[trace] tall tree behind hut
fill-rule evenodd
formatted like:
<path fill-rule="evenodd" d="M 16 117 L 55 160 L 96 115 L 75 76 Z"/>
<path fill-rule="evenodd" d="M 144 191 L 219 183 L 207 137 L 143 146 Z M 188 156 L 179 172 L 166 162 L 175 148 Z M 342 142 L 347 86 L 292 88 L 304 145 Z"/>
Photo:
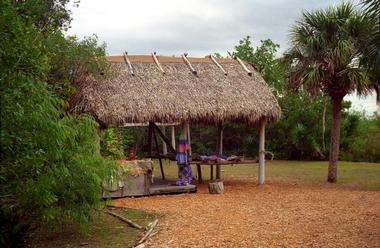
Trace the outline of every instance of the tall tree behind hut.
<path fill-rule="evenodd" d="M 369 74 L 371 85 L 375 91 L 376 97 L 377 110 L 377 114 L 380 118 L 380 1 L 376 0 L 362 0 L 361 3 L 364 10 L 365 14 L 364 18 L 368 18 L 372 19 L 373 23 L 372 30 L 368 33 L 368 37 L 364 37 L 362 41 L 362 46 L 363 54 L 361 57 L 361 62 L 367 67 Z"/>
<path fill-rule="evenodd" d="M 328 182 L 337 182 L 337 164 L 339 156 L 340 134 L 342 103 L 344 96 L 355 91 L 360 95 L 364 95 L 368 93 L 371 87 L 367 79 L 365 69 L 358 63 L 361 45 L 360 41 L 371 32 L 372 24 L 370 18 L 363 18 L 362 14 L 354 8 L 351 3 L 344 3 L 337 6 L 311 12 L 304 12 L 301 18 L 291 30 L 291 48 L 285 53 L 285 60 L 289 65 L 288 74 L 290 86 L 295 89 L 303 89 L 307 91 L 312 95 L 319 94 L 321 91 L 330 97 L 332 106 L 332 116 L 333 120 L 331 134 L 328 176 Z"/>

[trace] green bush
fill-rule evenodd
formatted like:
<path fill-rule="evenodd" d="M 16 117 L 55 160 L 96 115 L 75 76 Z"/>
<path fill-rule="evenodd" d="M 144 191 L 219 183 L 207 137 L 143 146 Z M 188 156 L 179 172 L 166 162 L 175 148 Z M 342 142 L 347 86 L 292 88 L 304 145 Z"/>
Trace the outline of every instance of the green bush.
<path fill-rule="evenodd" d="M 114 163 L 103 159 L 98 152 L 99 148 L 96 143 L 96 131 L 97 125 L 93 118 L 88 116 L 77 116 L 69 114 L 64 111 L 65 101 L 57 97 L 47 83 L 49 70 L 53 67 L 50 61 L 54 50 L 50 50 L 46 44 L 47 40 L 47 34 L 36 27 L 36 22 L 28 11 L 22 10 L 25 5 L 42 1 L 31 1 L 19 2 L 7 0 L 0 2 L 0 77 L 1 106 L 0 117 L 1 121 L 0 138 L 0 247 L 17 247 L 23 245 L 30 228 L 46 223 L 53 223 L 57 226 L 69 222 L 74 222 L 80 227 L 85 227 L 90 218 L 91 209 L 98 206 L 100 202 L 101 181 L 113 173 Z M 50 35 L 62 35 L 59 31 L 54 31 Z"/>
<path fill-rule="evenodd" d="M 122 148 L 122 144 L 113 128 L 109 128 L 101 131 L 100 140 L 100 152 L 103 157 L 106 157 L 112 159 L 120 159 L 124 158 L 124 156 Z"/>

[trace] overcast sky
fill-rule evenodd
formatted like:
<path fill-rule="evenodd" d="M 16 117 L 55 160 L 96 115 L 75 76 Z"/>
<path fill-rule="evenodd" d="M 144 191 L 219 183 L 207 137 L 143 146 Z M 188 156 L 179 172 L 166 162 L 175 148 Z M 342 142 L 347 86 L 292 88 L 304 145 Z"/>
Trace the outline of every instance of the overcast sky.
<path fill-rule="evenodd" d="M 288 34 L 291 27 L 301 15 L 303 10 L 311 10 L 333 5 L 342 2 L 338 0 L 205 0 L 97 0 L 81 0 L 78 9 L 71 6 L 73 19 L 68 34 L 74 34 L 80 37 L 96 34 L 100 41 L 106 42 L 108 55 L 116 55 L 126 51 L 132 54 L 149 54 L 155 51 L 163 55 L 179 55 L 186 52 L 191 56 L 204 56 L 211 53 L 218 52 L 225 56 L 227 51 L 231 51 L 240 39 L 248 35 L 252 37 L 255 47 L 261 40 L 269 38 L 280 45 L 280 54 L 289 47 Z M 376 110 L 375 97 L 371 96 L 365 99 L 350 98 L 354 103 L 355 108 L 359 110 L 365 109 L 369 114 Z"/>

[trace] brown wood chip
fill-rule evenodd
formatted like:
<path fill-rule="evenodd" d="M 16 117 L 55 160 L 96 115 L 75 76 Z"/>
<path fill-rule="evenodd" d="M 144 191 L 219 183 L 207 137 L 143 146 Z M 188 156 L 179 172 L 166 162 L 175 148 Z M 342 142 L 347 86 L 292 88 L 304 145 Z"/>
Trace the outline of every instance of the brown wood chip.
<path fill-rule="evenodd" d="M 157 227 L 159 232 L 145 247 L 380 247 L 380 191 L 367 191 L 328 185 L 317 185 L 298 183 L 273 181 L 269 180 L 266 185 L 260 186 L 252 179 L 224 181 L 225 193 L 221 195 L 210 195 L 207 190 L 207 185 L 201 185 L 196 194 L 188 194 L 119 199 L 113 201 L 113 205 L 141 209 L 154 212 L 163 215 Z"/>

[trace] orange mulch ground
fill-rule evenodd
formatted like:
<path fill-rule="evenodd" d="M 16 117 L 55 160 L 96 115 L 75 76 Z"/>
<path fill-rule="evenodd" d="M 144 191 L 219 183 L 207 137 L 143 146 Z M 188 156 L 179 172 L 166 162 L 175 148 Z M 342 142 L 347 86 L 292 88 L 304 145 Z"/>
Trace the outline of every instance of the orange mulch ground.
<path fill-rule="evenodd" d="M 288 181 L 270 180 L 263 186 L 257 186 L 256 181 L 252 179 L 225 180 L 225 195 L 210 195 L 207 190 L 206 185 L 198 186 L 198 193 L 192 194 L 157 196 L 138 198 L 127 198 L 112 201 L 114 206 L 135 208 L 157 213 L 162 216 L 159 221 L 158 234 L 152 237 L 147 243 L 147 247 L 380 247 L 380 191 L 366 191 L 338 186 L 294 183 Z"/>

